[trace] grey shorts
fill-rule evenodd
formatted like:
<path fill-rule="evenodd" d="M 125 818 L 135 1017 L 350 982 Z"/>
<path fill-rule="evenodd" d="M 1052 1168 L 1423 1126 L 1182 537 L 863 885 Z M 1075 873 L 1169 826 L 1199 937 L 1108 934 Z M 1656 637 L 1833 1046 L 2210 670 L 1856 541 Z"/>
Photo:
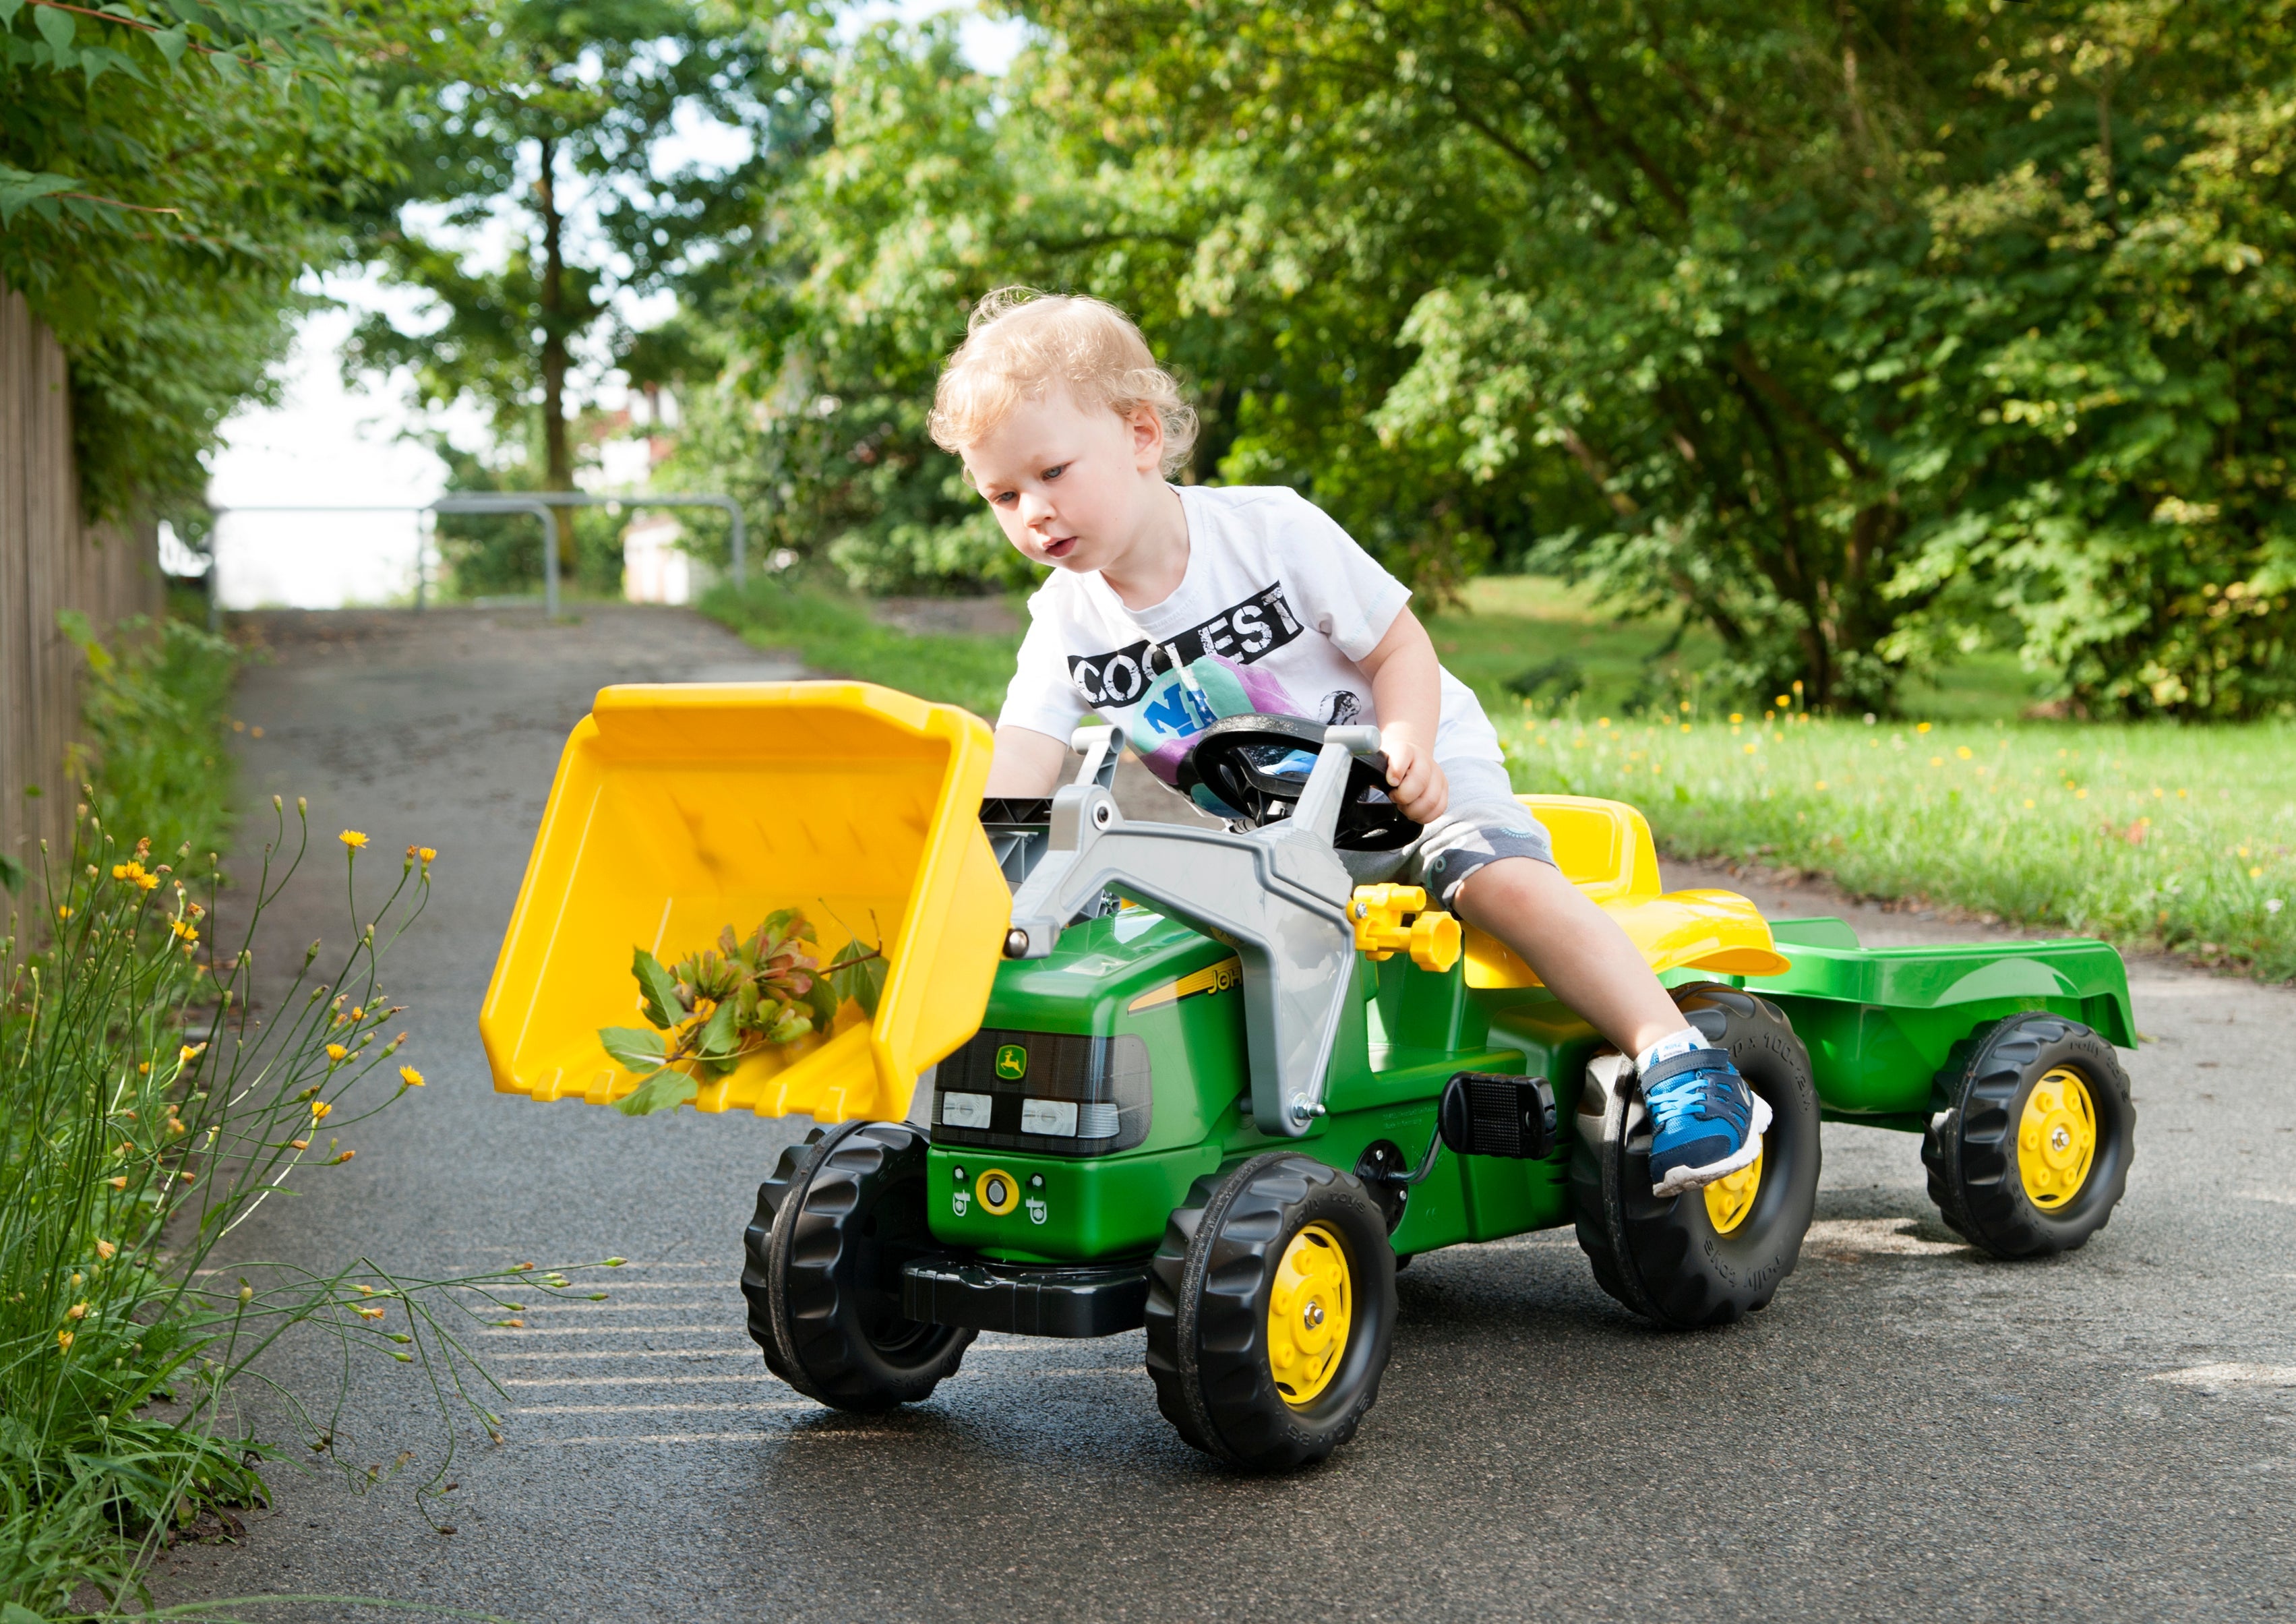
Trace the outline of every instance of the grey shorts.
<path fill-rule="evenodd" d="M 1516 800 L 1505 768 L 1497 762 L 1467 759 L 1439 763 L 1449 784 L 1448 807 L 1444 816 L 1426 826 L 1418 840 L 1400 851 L 1376 853 L 1341 852 L 1341 859 L 1359 884 L 1389 881 L 1423 887 L 1436 906 L 1452 911 L 1456 889 L 1479 868 L 1506 857 L 1521 857 L 1554 865 L 1552 841 L 1543 824 Z"/>

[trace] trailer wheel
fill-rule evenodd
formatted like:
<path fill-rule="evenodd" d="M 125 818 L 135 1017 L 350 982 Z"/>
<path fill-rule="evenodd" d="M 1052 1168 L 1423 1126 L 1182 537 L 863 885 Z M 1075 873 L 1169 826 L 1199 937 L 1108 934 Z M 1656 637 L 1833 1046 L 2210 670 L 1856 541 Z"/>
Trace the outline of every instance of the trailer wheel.
<path fill-rule="evenodd" d="M 908 1320 L 900 1312 L 899 1269 L 907 1259 L 930 1246 L 925 1204 L 925 1137 L 906 1123 L 848 1122 L 785 1151 L 773 1176 L 760 1185 L 756 1216 L 745 1234 L 744 1294 L 750 1305 L 749 1328 L 772 1373 L 808 1397 L 837 1408 L 869 1412 L 922 1399 L 957 1368 L 976 1332 Z"/>
<path fill-rule="evenodd" d="M 1715 1184 L 1671 1197 L 1654 1197 L 1648 1166 L 1652 1130 L 1630 1080 L 1606 1095 L 1590 1079 L 1580 1098 L 1570 1168 L 1578 1239 L 1603 1290 L 1626 1307 L 1669 1328 L 1688 1329 L 1730 1323 L 1766 1307 L 1794 1265 L 1813 1214 L 1820 1165 L 1819 1111 L 1807 1051 L 1781 1010 L 1757 996 L 1718 983 L 1700 983 L 1672 989 L 1685 1019 L 1730 1057 L 1748 1083 L 1772 1108 L 1772 1122 L 1755 1163 Z"/>
<path fill-rule="evenodd" d="M 1922 1147 L 1931 1194 L 1948 1225 L 1980 1248 L 2005 1259 L 2047 1255 L 2078 1248 L 2104 1226 L 2124 1190 L 2134 1152 L 2135 1117 L 2129 1083 L 2111 1045 L 2089 1028 L 2046 1013 L 2028 1013 L 1986 1024 L 1956 1045 L 1938 1080 L 1948 1106 L 1932 1119 Z"/>
<path fill-rule="evenodd" d="M 1289 1470 L 1321 1460 L 1350 1438 L 1374 1401 L 1388 1359 L 1397 1312 L 1393 1258 L 1382 1210 L 1354 1176 L 1302 1154 L 1275 1151 L 1196 1182 L 1185 1205 L 1173 1213 L 1150 1273 L 1146 1360 L 1162 1412 L 1189 1444 L 1228 1464 L 1256 1471 Z"/>

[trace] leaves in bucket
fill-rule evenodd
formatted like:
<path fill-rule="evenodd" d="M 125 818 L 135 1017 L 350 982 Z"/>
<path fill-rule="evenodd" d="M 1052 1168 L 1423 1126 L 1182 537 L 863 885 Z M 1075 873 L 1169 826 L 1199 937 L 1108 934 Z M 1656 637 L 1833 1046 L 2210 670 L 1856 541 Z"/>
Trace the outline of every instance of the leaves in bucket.
<path fill-rule="evenodd" d="M 625 1114 L 642 1115 L 690 1102 L 703 1079 L 725 1076 L 750 1055 L 828 1029 L 843 1000 L 850 998 L 873 1017 L 886 976 L 882 950 L 855 940 L 838 952 L 825 973 L 809 949 L 816 939 L 814 929 L 795 908 L 771 914 L 745 940 L 729 927 L 722 931 L 716 947 L 692 954 L 666 969 L 643 947 L 634 951 L 632 971 L 639 987 L 640 1007 L 651 1028 L 601 1028 L 599 1040 L 615 1062 L 641 1076 L 637 1089 L 617 1104 Z"/>

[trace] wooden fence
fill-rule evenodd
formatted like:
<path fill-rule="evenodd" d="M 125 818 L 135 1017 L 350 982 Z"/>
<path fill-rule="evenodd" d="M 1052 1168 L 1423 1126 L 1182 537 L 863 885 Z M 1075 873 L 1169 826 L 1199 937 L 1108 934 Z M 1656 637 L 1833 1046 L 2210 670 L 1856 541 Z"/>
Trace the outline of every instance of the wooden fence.
<path fill-rule="evenodd" d="M 69 839 L 78 788 L 63 773 L 67 751 L 78 735 L 80 653 L 57 629 L 58 611 L 78 609 L 102 630 L 128 613 L 157 614 L 165 599 L 150 528 L 90 527 L 82 522 L 74 457 L 66 357 L 53 336 L 32 317 L 21 296 L 0 287 L 0 850 L 36 869 L 40 838 L 57 849 Z"/>

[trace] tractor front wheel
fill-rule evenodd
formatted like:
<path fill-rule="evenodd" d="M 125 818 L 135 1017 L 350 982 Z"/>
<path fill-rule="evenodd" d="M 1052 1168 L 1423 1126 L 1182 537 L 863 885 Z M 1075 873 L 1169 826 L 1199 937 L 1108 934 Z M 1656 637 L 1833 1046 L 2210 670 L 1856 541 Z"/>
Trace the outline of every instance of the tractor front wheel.
<path fill-rule="evenodd" d="M 1162 1412 L 1191 1445 L 1231 1464 L 1259 1471 L 1289 1470 L 1321 1460 L 1350 1438 L 1373 1403 L 1389 1357 L 1397 1312 L 1393 1256 L 1382 1209 L 1353 1175 L 1297 1152 L 1273 1152 L 1196 1182 L 1185 1204 L 1173 1213 L 1150 1274 L 1146 1359 Z"/>
<path fill-rule="evenodd" d="M 1937 1114 L 1924 1136 L 1923 1153 L 1931 1195 L 1948 1225 L 1981 1249 L 2001 1258 L 2040 1257 L 2077 1248 L 2104 1226 L 2124 1189 L 2134 1151 L 2135 1111 L 2128 1081 L 2111 1045 L 2088 1027 L 2044 1013 L 2029 1013 L 1986 1024 L 1956 1046 L 1938 1080 L 1948 1108 Z"/>
<path fill-rule="evenodd" d="M 925 1204 L 926 1140 L 916 1129 L 898 1122 L 848 1122 L 785 1151 L 775 1174 L 760 1186 L 756 1216 L 746 1232 L 742 1289 L 750 1305 L 749 1328 L 772 1373 L 809 1398 L 840 1409 L 870 1412 L 922 1399 L 957 1368 L 976 1332 L 908 1320 L 900 1312 L 900 1266 L 930 1245 Z"/>

